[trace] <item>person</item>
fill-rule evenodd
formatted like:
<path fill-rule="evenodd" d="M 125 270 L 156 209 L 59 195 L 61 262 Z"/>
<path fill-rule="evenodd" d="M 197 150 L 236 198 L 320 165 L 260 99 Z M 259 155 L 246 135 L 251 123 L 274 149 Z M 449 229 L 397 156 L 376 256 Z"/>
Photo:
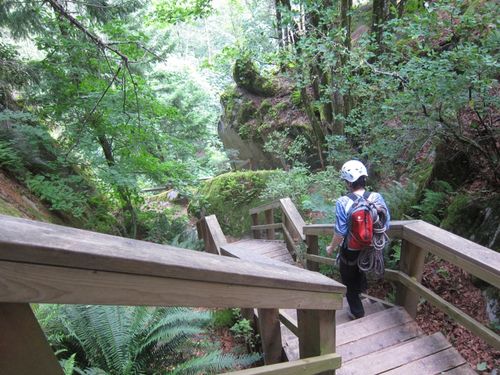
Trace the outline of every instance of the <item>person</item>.
<path fill-rule="evenodd" d="M 360 251 L 351 250 L 347 249 L 345 240 L 348 233 L 348 213 L 350 208 L 354 202 L 347 194 L 339 198 L 336 203 L 336 218 L 332 240 L 326 250 L 328 255 L 332 255 L 333 251 L 341 244 L 340 250 L 337 258 L 342 282 L 347 287 L 346 296 L 350 311 L 350 315 L 351 319 L 357 319 L 363 317 L 365 313 L 363 305 L 359 294 L 367 290 L 367 282 L 365 272 L 360 270 L 357 262 Z M 341 167 L 341 178 L 346 182 L 349 192 L 361 197 L 365 193 L 366 179 L 368 176 L 367 170 L 363 163 L 357 160 L 349 160 Z M 385 226 L 388 230 L 390 218 L 389 211 L 383 197 L 378 193 L 374 192 L 369 195 L 368 200 L 385 208 L 386 212 L 386 222 Z"/>

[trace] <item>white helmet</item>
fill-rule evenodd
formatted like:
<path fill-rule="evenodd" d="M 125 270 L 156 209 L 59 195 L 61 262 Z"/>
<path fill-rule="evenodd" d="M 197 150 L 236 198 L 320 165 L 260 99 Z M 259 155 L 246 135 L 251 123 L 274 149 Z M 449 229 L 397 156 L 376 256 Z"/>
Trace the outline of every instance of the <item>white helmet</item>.
<path fill-rule="evenodd" d="M 345 162 L 341 169 L 341 178 L 351 183 L 357 180 L 362 176 L 368 176 L 366 167 L 360 161 L 356 160 L 352 160 Z"/>

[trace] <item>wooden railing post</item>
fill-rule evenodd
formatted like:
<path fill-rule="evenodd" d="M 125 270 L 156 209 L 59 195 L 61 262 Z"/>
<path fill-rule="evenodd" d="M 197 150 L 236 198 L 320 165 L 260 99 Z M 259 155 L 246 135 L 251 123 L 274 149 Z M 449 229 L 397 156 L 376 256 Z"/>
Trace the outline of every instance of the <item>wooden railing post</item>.
<path fill-rule="evenodd" d="M 1 334 L 0 343 L 0 374 L 14 374 L 19 375 L 46 374 L 63 375 L 62 369 L 34 315 L 28 303 L 0 303 L 0 330 Z"/>
<path fill-rule="evenodd" d="M 297 310 L 298 331 L 299 345 L 299 351 L 301 359 L 325 354 L 334 353 L 336 348 L 335 339 L 335 310 Z M 332 375 L 336 372 L 333 370 L 320 373 L 323 375 Z"/>
<path fill-rule="evenodd" d="M 265 365 L 273 364 L 282 362 L 282 345 L 280 324 L 279 317 L 279 309 L 259 309 L 258 312 L 259 327 L 261 338 Z"/>
<path fill-rule="evenodd" d="M 272 209 L 270 209 L 265 211 L 265 220 L 266 224 L 274 224 L 274 210 Z M 275 238 L 275 231 L 273 228 L 269 228 L 266 232 L 267 232 L 267 239 L 272 240 L 276 239 Z"/>
<path fill-rule="evenodd" d="M 318 236 L 314 235 L 306 235 L 307 254 L 315 255 L 319 255 L 319 253 Z M 306 259 L 306 268 L 309 270 L 317 272 L 319 271 L 319 264 L 316 262 Z"/>
<path fill-rule="evenodd" d="M 427 252 L 418 246 L 406 240 L 402 240 L 400 262 L 399 267 L 400 271 L 415 279 L 420 283 L 421 281 Z M 398 284 L 396 291 L 396 304 L 403 306 L 410 315 L 414 318 L 416 317 L 416 312 L 419 299 L 419 295 L 409 290 L 403 284 Z"/>
<path fill-rule="evenodd" d="M 252 225 L 255 226 L 259 225 L 258 213 L 253 213 L 255 214 L 251 214 Z M 261 234 L 259 229 L 255 229 L 251 232 L 253 232 L 253 238 L 258 239 L 262 238 L 261 237 Z"/>

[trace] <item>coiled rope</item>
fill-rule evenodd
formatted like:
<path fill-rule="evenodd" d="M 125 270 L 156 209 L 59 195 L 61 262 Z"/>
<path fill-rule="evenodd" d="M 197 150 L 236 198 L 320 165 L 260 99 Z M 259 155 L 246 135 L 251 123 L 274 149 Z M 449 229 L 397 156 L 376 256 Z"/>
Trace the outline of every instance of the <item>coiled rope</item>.
<path fill-rule="evenodd" d="M 372 247 L 361 251 L 358 257 L 357 264 L 361 271 L 373 273 L 376 277 L 381 278 L 384 274 L 385 270 L 384 263 L 384 256 L 383 252 L 389 237 L 386 234 L 387 213 L 385 207 L 377 204 L 372 204 L 372 216 L 374 220 L 373 227 L 373 234 Z"/>

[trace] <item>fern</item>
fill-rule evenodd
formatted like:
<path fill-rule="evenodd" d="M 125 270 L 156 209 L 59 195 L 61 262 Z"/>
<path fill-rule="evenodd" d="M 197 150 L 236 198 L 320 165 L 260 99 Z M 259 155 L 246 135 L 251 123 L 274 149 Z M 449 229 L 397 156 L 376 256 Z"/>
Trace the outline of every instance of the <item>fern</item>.
<path fill-rule="evenodd" d="M 444 181 L 435 181 L 432 186 L 433 190 L 429 189 L 425 189 L 424 194 L 424 198 L 420 204 L 412 206 L 420 213 L 423 220 L 436 225 L 439 225 L 444 215 L 449 198 L 452 193 L 453 189 L 450 184 Z"/>
<path fill-rule="evenodd" d="M 66 346 L 57 353 L 82 353 L 62 360 L 61 363 L 67 374 L 76 373 L 82 375 L 133 375 L 151 372 L 154 367 L 177 367 L 179 362 L 185 358 L 178 353 L 185 353 L 192 338 L 204 333 L 212 314 L 208 311 L 201 311 L 184 308 L 126 307 L 114 306 L 95 306 L 65 305 L 57 308 L 57 315 L 53 309 L 36 306 L 35 310 L 44 324 L 53 332 L 59 332 L 48 336 L 59 338 L 51 343 L 57 347 Z M 191 364 L 181 368 L 195 368 L 200 372 L 211 372 L 233 367 L 237 365 L 247 365 L 258 359 L 256 355 L 248 356 L 224 355 L 218 351 L 203 357 L 195 358 Z M 79 357 L 84 357 L 83 363 L 76 363 Z M 64 332 L 64 339 L 60 339 L 61 333 Z"/>
<path fill-rule="evenodd" d="M 236 367 L 247 367 L 261 359 L 260 354 L 256 353 L 249 355 L 242 355 L 238 356 L 234 354 L 224 354 L 220 351 L 214 351 L 203 356 L 192 359 L 176 367 L 172 374 L 173 375 L 196 375 L 201 373 L 212 374 L 220 373 L 222 371 Z"/>

